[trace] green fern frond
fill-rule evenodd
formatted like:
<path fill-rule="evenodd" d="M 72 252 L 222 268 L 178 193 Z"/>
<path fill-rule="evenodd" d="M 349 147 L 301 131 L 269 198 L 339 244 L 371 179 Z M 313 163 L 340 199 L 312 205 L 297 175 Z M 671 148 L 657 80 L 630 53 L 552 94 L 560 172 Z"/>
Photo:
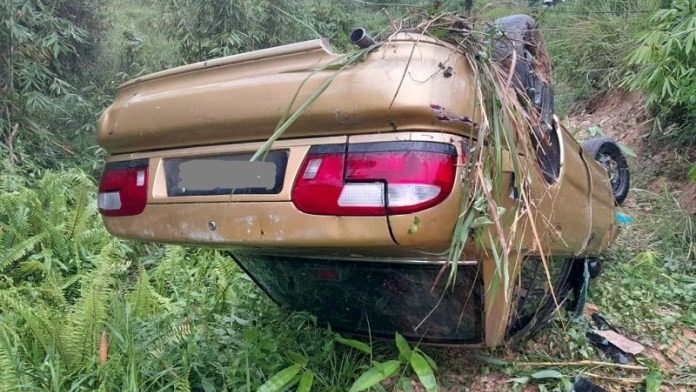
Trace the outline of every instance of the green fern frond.
<path fill-rule="evenodd" d="M 33 303 L 21 298 L 6 291 L 0 291 L 0 302 L 3 303 L 3 311 L 12 316 L 17 324 L 22 326 L 22 334 L 23 338 L 29 341 L 37 343 L 44 353 L 52 351 L 56 351 L 61 354 L 65 351 L 57 331 L 63 327 L 64 321 L 61 317 L 53 317 L 57 313 L 48 309 L 41 302 Z"/>
<path fill-rule="evenodd" d="M 145 270 L 141 268 L 137 282 L 128 296 L 128 302 L 132 310 L 134 317 L 139 318 L 155 315 L 160 313 L 169 302 L 168 300 L 157 293 L 150 282 L 149 274 Z"/>
<path fill-rule="evenodd" d="M 69 369 L 74 370 L 86 367 L 95 361 L 101 331 L 105 329 L 109 299 L 113 293 L 112 260 L 99 260 L 95 270 L 85 275 L 82 281 L 84 285 L 80 297 L 71 310 L 62 334 L 67 347 L 65 358 Z"/>
<path fill-rule="evenodd" d="M 0 390 L 8 392 L 30 390 L 36 389 L 28 375 L 28 366 L 22 358 L 23 350 L 18 334 L 7 324 L 0 322 Z"/>
<path fill-rule="evenodd" d="M 6 268 L 11 264 L 20 259 L 33 250 L 43 239 L 47 237 L 48 233 L 47 232 L 43 232 L 25 239 L 21 242 L 8 250 L 5 253 L 0 261 L 0 271 L 2 271 Z"/>
<path fill-rule="evenodd" d="M 189 380 L 190 368 L 188 368 L 180 375 L 177 374 L 174 384 L 174 390 L 177 392 L 191 392 L 191 386 Z"/>

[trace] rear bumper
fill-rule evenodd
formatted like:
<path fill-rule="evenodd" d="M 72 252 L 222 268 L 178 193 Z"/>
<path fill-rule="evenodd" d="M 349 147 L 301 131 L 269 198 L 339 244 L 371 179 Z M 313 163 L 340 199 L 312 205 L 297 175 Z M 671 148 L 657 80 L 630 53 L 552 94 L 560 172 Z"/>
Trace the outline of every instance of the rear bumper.
<path fill-rule="evenodd" d="M 304 214 L 295 208 L 291 202 L 251 202 L 233 203 L 217 202 L 204 203 L 149 204 L 141 214 L 135 216 L 119 217 L 104 217 L 105 226 L 111 234 L 121 237 L 172 243 L 217 246 L 242 246 L 246 248 L 261 247 L 287 248 L 300 247 L 316 248 L 337 247 L 380 247 L 396 245 L 390 235 L 386 217 L 347 217 L 325 216 Z"/>

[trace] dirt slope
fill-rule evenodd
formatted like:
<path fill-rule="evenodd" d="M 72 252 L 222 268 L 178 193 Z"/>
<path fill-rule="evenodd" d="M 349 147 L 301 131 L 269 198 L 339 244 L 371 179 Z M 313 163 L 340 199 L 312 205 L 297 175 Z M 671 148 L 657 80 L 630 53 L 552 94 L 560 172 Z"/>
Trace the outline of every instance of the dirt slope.
<path fill-rule="evenodd" d="M 612 93 L 596 97 L 562 121 L 580 139 L 589 137 L 588 129 L 598 127 L 604 134 L 613 138 L 633 150 L 638 157 L 630 159 L 634 187 L 644 188 L 654 193 L 671 192 L 684 210 L 691 214 L 696 214 L 696 183 L 687 183 L 686 176 L 690 165 L 696 162 L 696 151 L 690 151 L 667 148 L 649 140 L 647 136 L 651 126 L 651 119 L 645 108 L 645 98 L 640 94 L 617 91 Z"/>

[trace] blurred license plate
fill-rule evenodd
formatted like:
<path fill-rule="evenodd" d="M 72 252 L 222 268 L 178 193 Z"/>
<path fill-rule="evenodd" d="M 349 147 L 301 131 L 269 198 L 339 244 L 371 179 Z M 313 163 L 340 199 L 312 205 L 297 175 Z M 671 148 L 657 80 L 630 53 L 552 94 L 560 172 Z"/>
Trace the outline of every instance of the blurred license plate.
<path fill-rule="evenodd" d="M 166 159 L 164 165 L 166 173 L 168 196 L 214 195 L 233 194 L 278 194 L 282 188 L 287 160 L 287 151 L 274 151 L 269 153 L 265 161 L 249 161 L 251 154 L 242 154 L 211 156 L 190 158 Z"/>

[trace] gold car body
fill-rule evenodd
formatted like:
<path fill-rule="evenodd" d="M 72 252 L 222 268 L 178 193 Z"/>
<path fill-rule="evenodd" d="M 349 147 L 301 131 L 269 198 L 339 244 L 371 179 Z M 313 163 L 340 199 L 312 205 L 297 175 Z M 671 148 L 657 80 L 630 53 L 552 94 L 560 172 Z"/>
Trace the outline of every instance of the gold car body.
<path fill-rule="evenodd" d="M 147 203 L 142 213 L 131 216 L 103 216 L 108 231 L 119 237 L 179 244 L 214 246 L 261 254 L 313 256 L 358 261 L 368 258 L 382 262 L 444 265 L 462 198 L 462 184 L 470 175 L 458 164 L 453 190 L 440 204 L 412 214 L 377 216 L 339 216 L 306 214 L 295 207 L 290 196 L 300 166 L 311 146 L 396 141 L 440 142 L 455 146 L 459 158 L 465 156 L 464 145 L 472 137 L 473 125 L 478 122 L 474 82 L 468 63 L 449 44 L 424 36 L 399 33 L 368 54 L 363 60 L 339 72 L 331 64 L 339 64 L 341 56 L 332 53 L 324 40 L 315 40 L 231 56 L 171 69 L 136 79 L 120 87 L 114 102 L 102 115 L 98 129 L 98 142 L 109 154 L 107 163 L 148 159 Z M 517 245 L 510 261 L 510 271 L 515 274 L 525 257 L 541 254 L 572 257 L 598 254 L 608 246 L 616 234 L 613 197 L 606 171 L 584 152 L 564 127 L 556 126 L 561 149 L 561 170 L 557 181 L 550 185 L 543 179 L 534 159 L 522 159 L 533 169 L 529 190 L 538 231 L 529 228 L 513 233 Z M 271 148 L 289 153 L 282 188 L 275 194 L 232 194 L 170 197 L 167 192 L 165 163 L 168 159 L 254 152 L 269 138 L 295 96 L 293 111 L 331 78 L 331 84 Z M 484 338 L 477 344 L 498 345 L 506 338 L 506 324 L 512 315 L 509 295 L 484 296 Z M 495 264 L 489 253 L 468 245 L 460 262 L 481 265 L 484 288 L 495 284 Z M 503 167 L 510 188 L 497 198 L 498 204 L 514 211 L 512 168 L 509 163 Z M 418 220 L 418 230 L 408 230 Z"/>

